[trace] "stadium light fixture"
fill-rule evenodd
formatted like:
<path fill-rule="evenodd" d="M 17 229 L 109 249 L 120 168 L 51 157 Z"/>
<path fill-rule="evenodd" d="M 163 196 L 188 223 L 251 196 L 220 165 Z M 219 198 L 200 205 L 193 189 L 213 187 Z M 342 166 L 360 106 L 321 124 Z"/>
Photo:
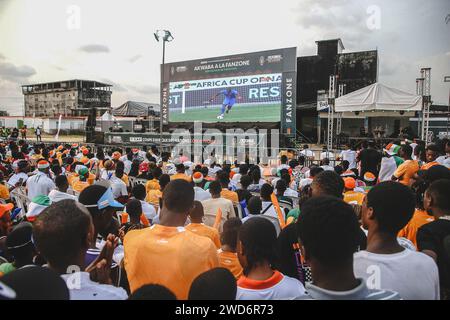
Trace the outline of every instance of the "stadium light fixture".
<path fill-rule="evenodd" d="M 157 30 L 154 34 L 155 39 L 159 42 L 161 40 L 163 40 L 165 42 L 169 42 L 173 40 L 174 38 L 171 33 L 170 31 L 166 30 Z"/>
<path fill-rule="evenodd" d="M 174 38 L 169 30 L 155 30 L 157 31 L 153 34 L 157 42 L 161 42 L 159 41 L 162 40 L 162 71 L 164 70 L 165 60 L 165 44 L 166 42 L 170 42 L 175 39 Z M 163 142 L 163 129 L 162 108 L 162 98 L 161 96 L 160 107 L 160 120 L 159 118 L 160 125 L 160 152 L 162 152 Z M 162 79 L 161 80 L 161 90 L 160 94 L 162 97 L 162 91 L 164 83 L 164 72 L 161 72 Z"/>

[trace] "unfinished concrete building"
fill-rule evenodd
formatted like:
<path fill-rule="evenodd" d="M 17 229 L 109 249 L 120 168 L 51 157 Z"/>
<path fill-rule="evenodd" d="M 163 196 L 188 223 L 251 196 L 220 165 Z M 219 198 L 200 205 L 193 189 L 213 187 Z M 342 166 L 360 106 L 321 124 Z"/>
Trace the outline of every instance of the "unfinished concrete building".
<path fill-rule="evenodd" d="M 96 117 L 102 114 L 107 110 L 111 110 L 111 85 L 96 81 L 75 79 L 77 80 L 72 80 L 35 84 L 21 86 L 24 97 L 25 116 L 48 117 L 52 117 L 60 115 L 67 116 L 92 116 L 95 108 Z"/>

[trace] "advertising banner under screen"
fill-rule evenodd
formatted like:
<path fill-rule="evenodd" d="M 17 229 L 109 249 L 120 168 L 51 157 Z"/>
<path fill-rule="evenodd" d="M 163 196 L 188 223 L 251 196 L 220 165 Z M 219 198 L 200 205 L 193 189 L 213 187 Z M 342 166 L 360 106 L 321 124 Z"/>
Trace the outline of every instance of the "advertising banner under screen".
<path fill-rule="evenodd" d="M 256 123 L 269 123 L 280 122 L 283 133 L 288 135 L 295 134 L 296 76 L 296 48 L 281 49 L 227 56 L 165 64 L 162 76 L 162 94 L 161 99 L 163 123 L 175 122 L 180 123 L 198 121 L 205 123 L 235 122 Z"/>

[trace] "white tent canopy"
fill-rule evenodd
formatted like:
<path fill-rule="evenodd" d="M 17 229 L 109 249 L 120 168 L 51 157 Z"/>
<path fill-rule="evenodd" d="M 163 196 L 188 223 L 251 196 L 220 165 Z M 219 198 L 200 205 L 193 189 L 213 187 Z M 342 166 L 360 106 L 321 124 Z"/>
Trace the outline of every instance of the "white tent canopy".
<path fill-rule="evenodd" d="M 394 88 L 388 87 L 380 83 L 376 83 L 345 95 L 340 97 L 335 100 L 335 112 L 350 112 L 375 111 L 379 110 L 388 111 L 418 111 L 422 110 L 422 97 L 417 95 L 411 94 Z"/>
<path fill-rule="evenodd" d="M 105 121 L 114 121 L 117 119 L 114 116 L 107 111 L 101 116 L 100 120 Z"/>

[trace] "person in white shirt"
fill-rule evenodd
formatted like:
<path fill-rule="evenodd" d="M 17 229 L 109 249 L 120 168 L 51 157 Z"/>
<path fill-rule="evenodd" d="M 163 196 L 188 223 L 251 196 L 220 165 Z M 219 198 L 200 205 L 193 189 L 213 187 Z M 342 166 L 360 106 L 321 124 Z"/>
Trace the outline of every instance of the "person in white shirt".
<path fill-rule="evenodd" d="M 244 218 L 242 220 L 243 223 L 250 219 L 255 218 L 263 218 L 268 220 L 274 225 L 276 232 L 277 237 L 281 231 L 280 223 L 277 215 L 275 211 L 267 210 L 270 209 L 274 209 L 273 205 L 269 207 L 267 204 L 264 211 L 261 199 L 258 197 L 254 196 L 249 199 L 247 206 L 247 210 L 249 214 Z"/>
<path fill-rule="evenodd" d="M 13 168 L 15 173 L 11 176 L 7 183 L 8 183 L 9 188 L 14 187 L 15 187 L 18 182 L 22 179 L 22 184 L 24 185 L 28 178 L 28 176 L 26 172 L 28 171 L 28 162 L 25 160 L 18 160 L 13 163 L 12 168 Z"/>
<path fill-rule="evenodd" d="M 116 199 L 122 196 L 128 196 L 128 193 L 126 184 L 122 180 L 115 176 L 113 176 L 108 180 L 112 189 L 115 200 Z"/>
<path fill-rule="evenodd" d="M 367 195 L 362 206 L 362 223 L 364 228 L 368 230 L 367 249 L 354 254 L 354 271 L 356 276 L 364 279 L 369 289 L 386 289 L 398 292 L 403 299 L 410 300 L 439 300 L 440 294 L 438 269 L 433 259 L 422 253 L 406 249 L 400 245 L 397 239 L 397 234 L 409 221 L 413 216 L 415 209 L 415 195 L 409 188 L 399 183 L 390 181 L 379 184 L 373 187 Z"/>
<path fill-rule="evenodd" d="M 341 160 L 345 160 L 349 162 L 349 169 L 353 169 L 356 168 L 356 151 L 352 150 L 352 148 L 348 145 L 345 146 L 346 149 L 341 152 L 338 159 Z"/>
<path fill-rule="evenodd" d="M 211 193 L 207 191 L 202 188 L 201 185 L 204 179 L 203 176 L 204 175 L 200 172 L 195 172 L 192 177 L 192 179 L 194 183 L 194 194 L 195 192 L 194 200 L 199 201 L 208 200 L 206 199 L 211 199 Z"/>
<path fill-rule="evenodd" d="M 33 199 L 35 197 L 39 195 L 43 195 L 47 196 L 55 187 L 53 180 L 49 176 L 49 165 L 48 161 L 44 160 L 40 160 L 37 165 L 38 170 L 37 174 L 30 177 L 27 181 L 27 191 L 28 189 L 27 195 L 29 199 Z"/>
<path fill-rule="evenodd" d="M 302 283 L 298 280 L 284 275 L 277 270 L 273 269 L 277 255 L 275 250 L 277 237 L 273 224 L 269 221 L 263 218 L 257 218 L 256 217 L 247 220 L 240 228 L 238 237 L 237 252 L 239 261 L 243 268 L 244 273 L 239 279 L 237 283 L 237 289 L 236 300 L 288 300 L 301 299 L 306 296 L 305 289 Z"/>
<path fill-rule="evenodd" d="M 142 212 L 148 220 L 152 223 L 156 216 L 157 215 L 155 207 L 149 203 L 145 201 L 146 195 L 146 189 L 144 185 L 140 184 L 136 184 L 133 188 L 131 192 L 132 196 L 136 199 L 140 200 L 142 209 Z"/>
<path fill-rule="evenodd" d="M 62 200 L 54 204 L 41 214 L 34 224 L 33 229 L 33 237 L 35 246 L 47 261 L 49 268 L 59 273 L 66 282 L 70 295 L 70 300 L 127 300 L 127 294 L 124 289 L 107 284 L 100 283 L 112 283 L 110 276 L 112 263 L 111 256 L 118 239 L 113 235 L 108 236 L 106 243 L 97 258 L 85 270 L 85 254 L 91 243 L 94 229 L 91 216 L 84 206 L 72 200 Z"/>
<path fill-rule="evenodd" d="M 387 155 L 382 157 L 380 166 L 379 177 L 378 177 L 380 182 L 389 181 L 391 181 L 394 174 L 397 169 L 397 164 L 394 157 L 389 155 Z"/>
<path fill-rule="evenodd" d="M 322 161 L 322 163 L 321 168 L 322 168 L 326 171 L 334 171 L 334 167 L 330 166 L 330 160 L 328 158 L 324 158 Z"/>
<path fill-rule="evenodd" d="M 364 280 L 354 274 L 353 265 L 353 256 L 360 244 L 360 231 L 358 219 L 352 207 L 338 198 L 330 196 L 316 195 L 311 198 L 302 205 L 302 210 L 296 225 L 298 241 L 301 255 L 304 259 L 303 264 L 299 266 L 299 279 L 306 283 L 307 299 L 322 300 L 397 300 L 402 297 L 396 292 L 378 289 L 369 289 Z M 312 279 L 306 279 L 304 265 L 311 267 Z"/>
<path fill-rule="evenodd" d="M 304 145 L 303 149 L 304 150 L 300 151 L 300 155 L 303 155 L 305 158 L 314 159 L 315 155 L 314 157 L 314 152 L 311 150 L 310 150 L 308 145 Z"/>
<path fill-rule="evenodd" d="M 273 204 L 271 200 L 271 195 L 273 194 L 274 190 L 274 189 L 270 184 L 266 183 L 261 188 L 260 195 L 262 203 L 262 209 L 261 214 L 263 214 L 269 216 L 278 220 L 278 215 Z"/>
<path fill-rule="evenodd" d="M 219 232 L 221 232 L 223 227 L 223 223 L 228 219 L 236 216 L 232 201 L 227 199 L 221 198 L 220 194 L 222 190 L 221 184 L 217 181 L 212 181 L 209 186 L 209 191 L 211 195 L 211 199 L 201 201 L 204 209 L 204 224 L 210 226 L 214 226 L 218 212 L 219 207 L 222 214 L 219 227 Z"/>
<path fill-rule="evenodd" d="M 123 158 L 125 159 L 121 160 L 124 164 L 124 173 L 128 175 L 130 173 L 132 164 L 132 159 L 133 157 L 131 153 L 130 153 L 121 158 L 121 159 Z"/>
<path fill-rule="evenodd" d="M 447 141 L 446 145 L 445 146 L 445 150 L 446 154 L 438 157 L 435 161 L 442 165 L 450 169 L 450 141 Z"/>
<path fill-rule="evenodd" d="M 286 155 L 282 155 L 280 158 L 280 162 L 281 164 L 277 167 L 277 171 L 279 171 L 283 169 L 288 169 L 290 168 L 288 164 L 288 157 Z"/>
<path fill-rule="evenodd" d="M 52 203 L 67 199 L 72 200 L 77 200 L 77 197 L 73 195 L 67 193 L 68 187 L 69 189 L 69 184 L 66 176 L 65 175 L 61 175 L 56 177 L 55 181 L 56 189 L 52 190 L 49 194 L 48 196 L 50 199 Z"/>
<path fill-rule="evenodd" d="M 333 151 L 328 150 L 326 149 L 328 148 L 324 147 L 320 155 L 320 160 L 329 159 L 329 160 L 333 160 L 335 159 L 335 155 L 334 155 Z"/>

